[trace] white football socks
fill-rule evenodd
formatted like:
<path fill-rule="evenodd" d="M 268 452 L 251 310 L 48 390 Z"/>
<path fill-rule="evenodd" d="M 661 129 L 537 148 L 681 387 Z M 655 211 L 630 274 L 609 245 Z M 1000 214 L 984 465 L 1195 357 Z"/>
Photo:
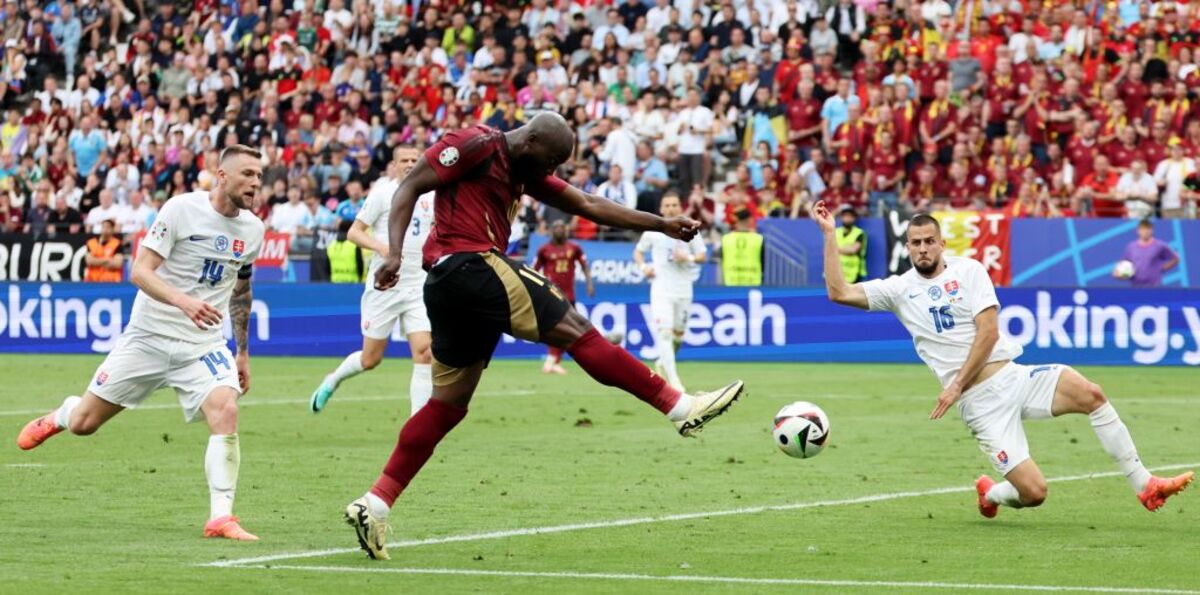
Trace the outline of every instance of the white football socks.
<path fill-rule="evenodd" d="M 1151 475 L 1141 462 L 1129 432 L 1110 402 L 1105 404 L 1089 414 L 1092 426 L 1104 450 L 1111 456 L 1127 479 L 1135 492 L 1141 492 L 1149 481 Z"/>
<path fill-rule="evenodd" d="M 1021 503 L 1018 490 L 1009 481 L 1004 481 L 996 484 L 987 492 L 985 496 L 988 501 L 994 504 L 1016 508 L 1022 508 L 1025 506 Z"/>
<path fill-rule="evenodd" d="M 347 356 L 338 366 L 335 371 L 326 377 L 326 381 L 335 388 L 342 382 L 347 379 L 359 374 L 364 371 L 361 359 L 362 355 L 362 351 L 355 351 Z"/>
<path fill-rule="evenodd" d="M 675 387 L 680 387 L 682 384 L 679 378 L 676 367 L 675 349 L 673 343 L 673 334 L 669 331 L 660 332 L 657 343 L 658 361 L 666 377 L 668 383 Z"/>
<path fill-rule="evenodd" d="M 682 421 L 686 419 L 694 403 L 694 398 L 686 393 L 682 393 L 677 402 L 667 414 L 668 419 L 673 422 Z"/>
<path fill-rule="evenodd" d="M 69 430 L 69 423 L 71 414 L 76 406 L 81 402 L 81 398 L 77 396 L 69 396 L 64 401 L 62 405 L 56 410 L 54 418 L 55 425 L 59 428 Z"/>
<path fill-rule="evenodd" d="M 365 496 L 368 506 L 369 511 L 372 515 L 381 520 L 385 520 L 387 518 L 391 508 L 380 498 L 371 492 L 367 492 Z"/>
<path fill-rule="evenodd" d="M 433 388 L 432 381 L 432 368 L 431 364 L 414 364 L 410 384 L 411 414 L 416 414 L 428 401 L 431 397 Z"/>
<path fill-rule="evenodd" d="M 210 491 L 210 520 L 231 515 L 238 476 L 240 461 L 239 439 L 237 434 L 215 435 L 210 436 L 205 458 L 205 469 Z"/>

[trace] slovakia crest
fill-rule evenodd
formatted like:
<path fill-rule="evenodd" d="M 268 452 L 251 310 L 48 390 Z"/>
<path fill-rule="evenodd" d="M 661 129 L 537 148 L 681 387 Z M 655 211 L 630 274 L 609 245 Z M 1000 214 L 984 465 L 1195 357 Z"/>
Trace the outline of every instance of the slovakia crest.
<path fill-rule="evenodd" d="M 217 235 L 214 241 L 215 249 L 219 252 L 224 252 L 229 246 L 229 240 L 226 236 L 222 235 Z"/>
<path fill-rule="evenodd" d="M 439 163 L 444 167 L 449 167 L 455 164 L 459 159 L 459 152 L 457 148 L 451 146 L 443 149 L 439 155 Z"/>
<path fill-rule="evenodd" d="M 232 252 L 235 257 L 241 257 L 244 251 L 244 241 L 239 239 L 234 239 L 232 245 Z"/>
<path fill-rule="evenodd" d="M 940 299 L 942 296 L 942 289 L 936 286 L 931 286 L 928 290 L 928 294 L 931 299 L 935 301 Z"/>
<path fill-rule="evenodd" d="M 953 280 L 944 284 L 944 288 L 946 292 L 949 296 L 957 296 L 959 292 L 959 285 L 957 280 Z"/>
<path fill-rule="evenodd" d="M 1006 451 L 1001 450 L 997 455 L 998 461 L 1002 464 L 1008 464 L 1009 458 Z"/>
<path fill-rule="evenodd" d="M 95 380 L 95 384 L 98 386 L 102 386 L 108 379 L 108 375 L 106 371 L 100 371 Z"/>

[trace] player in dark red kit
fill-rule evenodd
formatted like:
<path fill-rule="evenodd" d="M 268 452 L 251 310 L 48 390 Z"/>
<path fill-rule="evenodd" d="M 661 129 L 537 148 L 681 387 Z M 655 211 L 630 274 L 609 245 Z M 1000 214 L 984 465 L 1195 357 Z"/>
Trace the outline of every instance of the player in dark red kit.
<path fill-rule="evenodd" d="M 575 301 L 575 279 L 577 264 L 583 272 L 588 296 L 593 298 L 595 291 L 585 255 L 581 247 L 567 239 L 566 225 L 561 221 L 555 221 L 550 227 L 551 239 L 538 250 L 533 268 L 541 272 L 556 286 L 563 292 L 567 301 L 574 305 Z M 567 374 L 561 364 L 563 349 L 550 345 L 548 349 L 548 355 L 543 366 L 543 373 Z"/>
<path fill-rule="evenodd" d="M 597 382 L 625 390 L 663 413 L 683 436 L 691 436 L 729 408 L 745 388 L 740 380 L 713 392 L 690 395 L 674 389 L 626 351 L 606 341 L 548 280 L 532 269 L 505 257 L 511 225 L 523 193 L 557 208 L 603 225 L 639 231 L 656 231 L 687 241 L 696 235 L 700 223 L 686 217 L 665 218 L 623 207 L 575 188 L 555 176 L 554 171 L 574 153 L 576 134 L 559 114 L 542 111 L 527 124 L 506 133 L 482 125 L 450 132 L 428 149 L 400 185 L 394 197 L 389 223 L 389 253 L 374 279 L 377 289 L 387 289 L 397 282 L 405 236 L 418 196 L 436 190 L 434 228 L 424 247 L 423 267 L 429 272 L 423 293 L 432 329 L 433 395 L 429 402 L 405 422 L 393 452 L 371 490 L 346 507 L 346 521 L 355 528 L 360 545 L 373 559 L 386 559 L 387 516 L 395 500 L 431 456 L 437 444 L 466 416 L 468 404 L 502 334 L 563 348 Z"/>

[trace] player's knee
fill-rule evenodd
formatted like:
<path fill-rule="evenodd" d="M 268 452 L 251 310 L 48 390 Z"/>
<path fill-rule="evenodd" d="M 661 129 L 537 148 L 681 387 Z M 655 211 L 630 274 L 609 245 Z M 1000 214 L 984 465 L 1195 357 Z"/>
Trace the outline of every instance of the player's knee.
<path fill-rule="evenodd" d="M 235 433 L 237 428 L 238 406 L 236 398 L 231 395 L 230 396 L 221 398 L 209 408 L 206 413 L 210 427 L 215 433 L 222 434 Z"/>
<path fill-rule="evenodd" d="M 1103 390 L 1101 386 L 1095 383 L 1089 382 L 1087 389 L 1083 396 L 1085 410 L 1089 413 L 1098 409 L 1108 402 Z"/>
<path fill-rule="evenodd" d="M 1018 489 L 1022 504 L 1028 507 L 1036 507 L 1041 505 L 1046 499 L 1048 492 L 1048 487 L 1044 479 L 1040 479 Z"/>
<path fill-rule="evenodd" d="M 382 354 L 364 351 L 361 357 L 361 365 L 364 370 L 371 370 L 377 367 L 381 363 L 383 358 Z"/>
<path fill-rule="evenodd" d="M 414 364 L 431 364 L 433 360 L 431 348 L 430 344 L 426 343 L 426 344 L 414 347 L 412 355 Z"/>
<path fill-rule="evenodd" d="M 85 436 L 94 434 L 102 424 L 97 417 L 85 415 L 73 415 L 69 422 L 69 430 L 72 434 L 80 436 Z"/>

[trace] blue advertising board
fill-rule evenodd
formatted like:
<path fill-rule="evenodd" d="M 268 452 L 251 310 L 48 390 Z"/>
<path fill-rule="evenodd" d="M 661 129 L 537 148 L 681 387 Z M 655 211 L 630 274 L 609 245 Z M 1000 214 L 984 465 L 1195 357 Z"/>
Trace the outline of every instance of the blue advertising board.
<path fill-rule="evenodd" d="M 1001 289 L 1001 330 L 1025 347 L 1023 361 L 1115 365 L 1200 365 L 1200 292 L 1180 289 L 1143 290 L 1121 289 Z M 917 362 L 908 334 L 890 314 L 868 313 L 831 304 L 820 289 L 697 288 L 681 358 L 687 360 L 805 362 Z M 53 353 L 104 353 L 112 349 L 129 316 L 136 290 L 128 285 L 11 283 L 0 285 L 0 352 Z M 311 284 L 300 290 L 294 285 L 260 283 L 255 286 L 250 335 L 254 355 L 340 356 L 360 348 L 359 303 L 361 285 Z M 617 331 L 624 335 L 627 348 L 642 359 L 657 357 L 647 323 L 650 318 L 647 288 L 634 286 L 600 285 L 595 299 L 581 298 L 579 308 L 602 332 Z M 505 337 L 497 351 L 497 357 L 529 357 L 544 354 L 544 347 Z M 397 332 L 388 355 L 402 356 L 408 353 Z"/>
<path fill-rule="evenodd" d="M 1120 260 L 1127 244 L 1136 238 L 1137 221 L 1120 219 L 1016 219 L 1012 223 L 1011 253 L 1012 283 L 1013 287 L 1127 287 L 1128 282 L 1112 278 L 1111 273 L 1116 262 Z M 1180 257 L 1179 265 L 1163 277 L 1164 286 L 1187 287 L 1200 287 L 1200 221 L 1160 220 L 1155 222 L 1155 236 L 1168 244 Z"/>

